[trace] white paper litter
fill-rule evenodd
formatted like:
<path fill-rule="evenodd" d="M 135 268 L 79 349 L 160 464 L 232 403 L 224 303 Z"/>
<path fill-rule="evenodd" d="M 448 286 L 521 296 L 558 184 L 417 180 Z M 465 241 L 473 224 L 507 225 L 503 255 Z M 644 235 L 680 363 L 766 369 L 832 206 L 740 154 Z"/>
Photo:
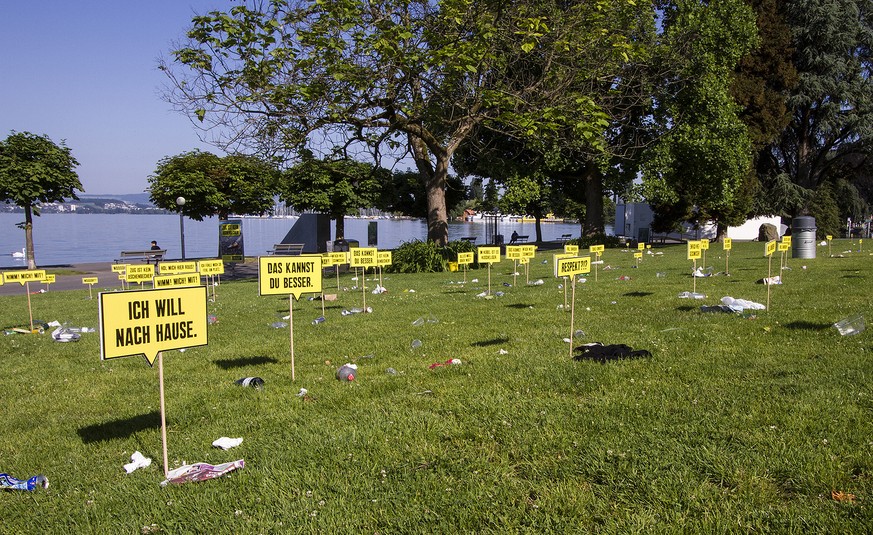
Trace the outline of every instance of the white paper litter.
<path fill-rule="evenodd" d="M 226 450 L 238 446 L 243 442 L 243 438 L 237 438 L 221 437 L 213 442 L 211 446 Z"/>

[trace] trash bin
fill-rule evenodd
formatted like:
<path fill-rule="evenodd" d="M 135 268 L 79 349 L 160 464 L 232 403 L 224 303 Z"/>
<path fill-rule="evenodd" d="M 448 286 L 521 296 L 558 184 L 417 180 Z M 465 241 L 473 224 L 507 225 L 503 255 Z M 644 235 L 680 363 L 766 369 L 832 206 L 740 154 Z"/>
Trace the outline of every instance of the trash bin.
<path fill-rule="evenodd" d="M 494 234 L 492 243 L 495 245 L 502 245 L 504 242 L 504 236 L 501 234 Z"/>
<path fill-rule="evenodd" d="M 338 239 L 333 242 L 333 250 L 336 252 L 348 252 L 350 247 L 349 246 L 349 242 L 344 239 Z"/>
<path fill-rule="evenodd" d="M 814 217 L 806 216 L 799 216 L 792 220 L 792 258 L 811 259 L 816 258 L 816 222 Z"/>

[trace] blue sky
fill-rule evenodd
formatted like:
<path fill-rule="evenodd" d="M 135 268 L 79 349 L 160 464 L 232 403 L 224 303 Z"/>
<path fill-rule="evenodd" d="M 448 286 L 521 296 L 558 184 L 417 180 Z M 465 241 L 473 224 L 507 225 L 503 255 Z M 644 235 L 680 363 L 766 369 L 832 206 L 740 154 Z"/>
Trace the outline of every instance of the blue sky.
<path fill-rule="evenodd" d="M 173 42 L 182 38 L 193 16 L 217 9 L 226 11 L 233 3 L 228 0 L 29 0 L 3 2 L 0 20 L 0 140 L 14 130 L 48 135 L 55 142 L 65 141 L 80 165 L 76 170 L 87 194 L 121 194 L 142 192 L 159 159 L 197 148 L 222 153 L 199 140 L 198 132 L 185 116 L 173 111 L 160 97 L 160 89 L 167 79 L 157 68 L 157 58 L 168 55 Z"/>

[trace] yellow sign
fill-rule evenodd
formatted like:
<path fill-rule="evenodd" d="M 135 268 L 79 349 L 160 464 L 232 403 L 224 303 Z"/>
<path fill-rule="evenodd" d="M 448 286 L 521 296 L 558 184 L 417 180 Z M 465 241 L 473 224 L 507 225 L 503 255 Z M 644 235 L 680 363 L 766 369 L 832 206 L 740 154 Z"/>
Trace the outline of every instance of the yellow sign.
<path fill-rule="evenodd" d="M 731 250 L 732 246 L 732 239 L 727 237 L 723 239 L 723 250 L 727 251 Z"/>
<path fill-rule="evenodd" d="M 523 257 L 519 259 L 518 260 L 519 265 L 525 265 L 529 264 L 530 260 L 531 259 L 527 257 Z"/>
<path fill-rule="evenodd" d="M 826 238 L 827 241 L 831 241 L 833 238 L 833 236 L 831 235 L 827 235 Z"/>
<path fill-rule="evenodd" d="M 776 240 L 771 240 L 766 243 L 765 248 L 765 256 L 770 256 L 775 252 L 777 248 L 777 244 Z"/>
<path fill-rule="evenodd" d="M 1 287 L 4 283 L 4 277 L 2 273 L 0 273 L 0 285 Z"/>
<path fill-rule="evenodd" d="M 589 247 L 589 249 L 590 253 L 600 255 L 604 252 L 606 246 L 602 245 L 593 245 Z"/>
<path fill-rule="evenodd" d="M 176 261 L 172 262 L 159 262 L 159 273 L 164 274 L 193 273 L 197 272 L 197 262 L 193 261 Z"/>
<path fill-rule="evenodd" d="M 41 282 L 46 276 L 45 270 L 28 270 L 26 271 L 14 271 L 4 272 L 5 282 L 9 283 L 12 282 L 16 282 L 23 286 L 24 285 L 29 282 Z"/>
<path fill-rule="evenodd" d="M 56 282 L 56 275 L 54 274 L 46 274 L 42 281 L 45 284 L 52 284 Z"/>
<path fill-rule="evenodd" d="M 508 259 L 518 260 L 518 259 L 522 258 L 522 251 L 520 245 L 507 245 L 506 248 L 506 252 L 505 257 Z"/>
<path fill-rule="evenodd" d="M 782 237 L 782 243 L 785 243 L 789 245 L 790 246 L 792 242 L 792 239 L 790 235 L 785 235 L 783 236 Z"/>
<path fill-rule="evenodd" d="M 153 288 L 163 288 L 196 286 L 200 285 L 201 273 L 185 273 L 181 274 L 178 274 L 153 277 Z"/>
<path fill-rule="evenodd" d="M 219 225 L 220 232 L 220 236 L 227 237 L 233 237 L 241 235 L 241 225 L 237 224 L 229 223 L 226 223 Z"/>
<path fill-rule="evenodd" d="M 215 259 L 211 260 L 202 260 L 198 262 L 198 270 L 201 275 L 219 275 L 224 273 L 224 262 L 219 259 Z"/>
<path fill-rule="evenodd" d="M 154 276 L 154 265 L 149 264 L 147 265 L 128 265 L 125 273 L 127 282 L 138 282 L 151 281 Z"/>
<path fill-rule="evenodd" d="M 638 247 L 637 247 L 639 251 L 645 250 L 646 246 L 647 245 L 643 242 L 639 242 L 641 243 L 638 243 Z"/>
<path fill-rule="evenodd" d="M 458 257 L 457 264 L 469 264 L 473 263 L 474 259 L 474 252 L 461 252 L 457 255 Z"/>
<path fill-rule="evenodd" d="M 377 264 L 377 248 L 373 247 L 369 247 L 367 248 L 352 248 L 350 251 L 350 267 L 375 267 Z"/>
<path fill-rule="evenodd" d="M 578 255 L 579 251 L 579 246 L 577 245 L 565 245 L 564 248 L 564 252 L 567 254 Z"/>
<path fill-rule="evenodd" d="M 702 250 L 704 251 L 709 249 L 709 240 L 705 238 L 699 240 L 700 245 Z"/>
<path fill-rule="evenodd" d="M 535 257 L 536 253 L 537 245 L 522 245 L 518 247 L 522 248 L 521 249 L 522 258 L 526 258 L 530 259 Z"/>
<path fill-rule="evenodd" d="M 114 264 L 110 266 L 113 273 L 117 273 L 121 274 L 125 273 L 128 265 L 126 264 Z"/>
<path fill-rule="evenodd" d="M 477 250 L 479 263 L 492 263 L 500 261 L 500 247 L 479 247 Z"/>
<path fill-rule="evenodd" d="M 702 251 L 701 246 L 699 241 L 689 240 L 687 243 L 687 260 L 694 260 L 702 258 Z"/>
<path fill-rule="evenodd" d="M 790 249 L 790 243 L 780 242 L 777 246 L 778 251 L 783 252 L 789 251 Z"/>
<path fill-rule="evenodd" d="M 221 260 L 226 263 L 239 263 L 244 262 L 245 259 L 243 255 L 239 254 L 224 254 L 221 256 Z"/>
<path fill-rule="evenodd" d="M 382 266 L 386 266 L 391 265 L 392 261 L 392 251 L 377 251 L 377 265 Z"/>
<path fill-rule="evenodd" d="M 643 253 L 641 252 L 638 252 L 634 253 L 634 258 L 636 259 L 640 259 L 643 257 Z"/>
<path fill-rule="evenodd" d="M 320 255 L 300 255 L 298 256 L 269 256 L 259 257 L 259 295 L 294 295 L 297 300 L 304 293 L 318 293 L 322 291 L 322 259 Z"/>
<path fill-rule="evenodd" d="M 591 262 L 590 257 L 570 257 L 557 260 L 555 273 L 557 277 L 571 277 L 578 274 L 589 273 L 591 268 Z"/>
<path fill-rule="evenodd" d="M 206 287 L 197 287 L 121 292 L 100 292 L 99 302 L 101 360 L 143 354 L 152 366 L 158 353 L 167 350 L 207 345 L 207 332 Z"/>
<path fill-rule="evenodd" d="M 83 277 L 82 279 L 82 283 L 85 284 L 91 285 L 99 283 L 98 282 L 98 278 L 96 277 Z"/>
<path fill-rule="evenodd" d="M 349 263 L 349 252 L 333 252 L 329 253 L 331 258 L 331 262 L 333 265 Z"/>

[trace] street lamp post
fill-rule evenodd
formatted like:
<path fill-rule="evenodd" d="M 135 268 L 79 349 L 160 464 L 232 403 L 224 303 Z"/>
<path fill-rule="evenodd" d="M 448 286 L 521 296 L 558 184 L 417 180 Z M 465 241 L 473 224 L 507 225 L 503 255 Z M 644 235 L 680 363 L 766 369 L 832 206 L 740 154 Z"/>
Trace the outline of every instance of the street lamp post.
<path fill-rule="evenodd" d="M 181 196 L 176 198 L 176 203 L 179 208 L 180 224 L 180 232 L 181 250 L 181 254 L 182 260 L 185 260 L 185 246 L 184 223 L 183 214 L 182 209 L 186 202 L 185 198 Z"/>

